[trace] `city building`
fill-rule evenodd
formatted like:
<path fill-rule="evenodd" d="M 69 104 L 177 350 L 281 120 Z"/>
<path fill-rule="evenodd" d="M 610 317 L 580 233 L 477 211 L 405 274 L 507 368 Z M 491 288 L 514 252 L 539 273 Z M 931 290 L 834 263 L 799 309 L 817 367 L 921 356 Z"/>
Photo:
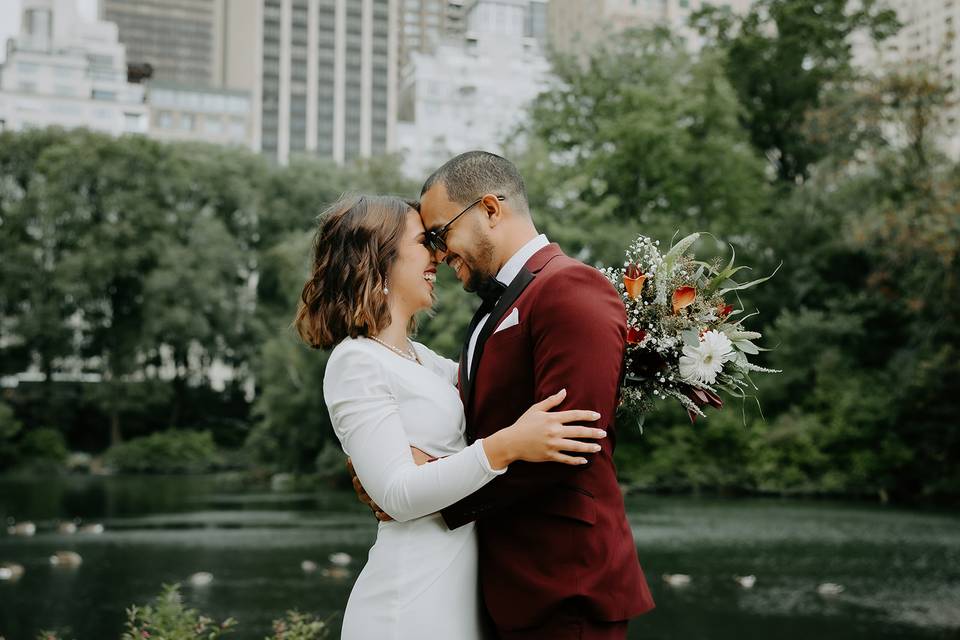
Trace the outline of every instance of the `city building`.
<path fill-rule="evenodd" d="M 398 0 L 259 0 L 256 22 L 261 32 L 255 39 L 257 85 L 254 89 L 256 148 L 285 164 L 293 154 L 304 154 L 330 158 L 340 163 L 384 153 L 393 148 L 396 132 L 398 57 L 399 49 Z"/>
<path fill-rule="evenodd" d="M 547 17 L 549 45 L 553 51 L 586 60 L 592 51 L 611 34 L 631 28 L 663 26 L 682 36 L 692 52 L 700 49 L 703 43 L 701 37 L 693 30 L 688 27 L 688 19 L 692 13 L 710 5 L 726 7 L 737 13 L 742 14 L 749 10 L 754 0 L 550 0 L 547 7 Z"/>
<path fill-rule="evenodd" d="M 256 148 L 256 104 L 253 93 L 257 84 L 254 43 L 260 31 L 257 22 L 259 0 L 179 0 L 172 2 L 133 0 L 100 0 L 100 17 L 116 24 L 120 40 L 126 46 L 128 63 L 144 70 L 143 77 L 150 114 L 150 136 L 164 140 L 191 140 Z"/>
<path fill-rule="evenodd" d="M 431 53 L 413 52 L 402 80 L 401 97 L 403 117 L 398 127 L 398 143 L 404 158 L 404 171 L 412 177 L 422 178 L 452 156 L 474 148 L 498 152 L 525 117 L 526 109 L 535 96 L 547 87 L 549 67 L 537 38 L 529 34 L 531 5 L 543 5 L 529 0 L 476 0 L 468 5 L 465 33 L 461 40 L 443 42 Z"/>
<path fill-rule="evenodd" d="M 253 108 L 250 92 L 241 90 L 217 89 L 150 81 L 147 94 L 150 120 L 149 135 L 156 139 L 174 141 L 202 141 L 220 145 L 251 147 L 253 138 Z"/>
<path fill-rule="evenodd" d="M 132 64 L 149 64 L 152 68 L 152 79 L 166 84 L 252 91 L 255 85 L 254 66 L 255 41 L 260 31 L 258 23 L 261 0 L 99 0 L 101 20 L 117 23 L 120 41 L 127 47 L 127 59 Z"/>
<path fill-rule="evenodd" d="M 102 21 L 86 22 L 79 19 L 74 0 L 24 0 L 20 33 L 7 41 L 7 57 L 0 70 L 0 129 L 17 130 L 55 125 L 66 127 L 85 127 L 114 135 L 148 132 L 149 124 L 143 86 L 128 82 L 124 46 L 119 42 L 116 25 Z"/>
<path fill-rule="evenodd" d="M 548 0 L 529 0 L 527 9 L 525 31 L 526 36 L 536 39 L 546 51 L 548 44 Z"/>
<path fill-rule="evenodd" d="M 413 52 L 432 53 L 441 42 L 447 39 L 462 37 L 465 29 L 465 4 L 473 0 L 399 0 L 400 31 L 399 50 L 401 68 L 408 63 Z"/>
<path fill-rule="evenodd" d="M 219 86 L 223 68 L 223 42 L 225 15 L 231 4 L 222 0 L 177 0 L 173 2 L 134 0 L 100 0 L 100 19 L 117 24 L 121 42 L 126 46 L 128 62 L 135 64 L 148 63 L 153 69 L 153 78 L 166 82 L 195 86 Z"/>
<path fill-rule="evenodd" d="M 960 80 L 960 43 L 957 38 L 960 24 L 960 0 L 887 0 L 888 6 L 896 11 L 902 27 L 896 35 L 878 44 L 865 33 L 856 33 L 852 44 L 853 62 L 861 69 L 880 74 L 894 70 L 908 70 L 914 66 L 932 69 L 940 82 L 949 88 L 948 107 L 941 122 L 935 124 L 935 134 L 945 151 L 955 159 L 960 158 L 960 92 L 957 85 Z"/>

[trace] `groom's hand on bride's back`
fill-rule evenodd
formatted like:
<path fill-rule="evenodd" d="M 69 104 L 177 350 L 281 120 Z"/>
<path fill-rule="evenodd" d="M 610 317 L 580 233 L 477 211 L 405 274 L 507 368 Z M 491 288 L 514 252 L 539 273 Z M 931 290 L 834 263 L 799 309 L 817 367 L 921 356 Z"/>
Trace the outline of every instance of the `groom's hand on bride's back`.
<path fill-rule="evenodd" d="M 360 481 L 352 464 L 352 460 L 348 457 L 346 463 L 347 469 L 351 476 L 352 485 L 359 501 L 368 506 L 379 521 L 386 522 L 393 520 L 389 515 L 382 511 L 365 490 Z"/>
<path fill-rule="evenodd" d="M 347 468 L 351 476 L 352 485 L 359 501 L 369 507 L 379 521 L 386 522 L 393 520 L 389 515 L 382 511 L 365 490 L 360 481 L 352 464 L 352 460 L 348 457 L 346 463 Z M 424 452 L 417 447 L 411 446 L 411 453 L 415 464 L 422 465 L 439 459 Z"/>

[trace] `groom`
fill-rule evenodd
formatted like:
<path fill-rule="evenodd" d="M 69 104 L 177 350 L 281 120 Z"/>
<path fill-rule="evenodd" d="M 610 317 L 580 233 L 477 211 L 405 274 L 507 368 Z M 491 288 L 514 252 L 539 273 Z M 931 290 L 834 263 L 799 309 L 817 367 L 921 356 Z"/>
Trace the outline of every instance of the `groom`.
<path fill-rule="evenodd" d="M 465 410 L 468 443 L 510 425 L 535 403 L 566 387 L 566 399 L 555 411 L 587 406 L 603 415 L 596 425 L 608 431 L 600 452 L 587 456 L 588 465 L 513 462 L 506 473 L 440 513 L 451 529 L 476 520 L 480 551 L 480 581 L 485 604 L 501 639 L 625 639 L 628 619 L 651 610 L 654 604 L 638 560 L 612 458 L 615 441 L 614 419 L 623 371 L 626 319 L 622 302 L 611 284 L 595 269 L 569 257 L 536 230 L 529 211 L 524 183 L 513 163 L 492 153 L 473 151 L 451 159 L 428 178 L 421 191 L 421 213 L 429 245 L 454 271 L 466 290 L 479 294 L 484 301 L 469 326 L 460 359 L 459 388 Z"/>

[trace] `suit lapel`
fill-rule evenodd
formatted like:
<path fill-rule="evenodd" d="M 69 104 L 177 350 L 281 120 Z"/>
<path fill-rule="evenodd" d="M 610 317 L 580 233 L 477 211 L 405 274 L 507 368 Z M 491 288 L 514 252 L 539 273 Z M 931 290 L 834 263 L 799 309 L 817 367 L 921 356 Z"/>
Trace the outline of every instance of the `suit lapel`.
<path fill-rule="evenodd" d="M 506 289 L 503 295 L 491 312 L 488 320 L 479 336 L 475 346 L 469 376 L 467 370 L 467 357 L 470 339 L 484 313 L 477 312 L 467 333 L 467 339 L 461 352 L 459 376 L 459 384 L 462 402 L 467 413 L 467 434 L 471 443 L 475 430 L 470 419 L 469 407 L 472 400 L 472 393 L 481 355 L 486 341 L 491 335 L 505 313 L 519 297 L 540 271 L 553 259 L 564 254 L 557 243 L 552 243 L 538 251 L 529 259 L 525 266 Z"/>
<path fill-rule="evenodd" d="M 505 313 L 517 299 L 534 278 L 534 274 L 524 267 L 507 288 L 491 312 L 478 337 L 474 350 L 469 375 L 466 379 L 466 388 L 463 394 L 465 406 L 469 405 L 479 363 L 486 342 Z M 461 361 L 461 367 L 465 368 L 465 356 Z"/>
<path fill-rule="evenodd" d="M 487 305 L 481 305 L 471 320 L 466 333 L 466 339 L 461 350 L 459 365 L 458 384 L 462 403 L 466 406 L 468 397 L 467 390 L 469 389 L 467 365 L 470 340 L 477 326 L 484 316 L 488 311 Z"/>

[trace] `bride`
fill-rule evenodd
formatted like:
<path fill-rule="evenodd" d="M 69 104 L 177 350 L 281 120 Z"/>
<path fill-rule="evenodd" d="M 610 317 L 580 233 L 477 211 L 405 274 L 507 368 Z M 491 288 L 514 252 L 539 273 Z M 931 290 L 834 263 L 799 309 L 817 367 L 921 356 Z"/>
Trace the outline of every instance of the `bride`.
<path fill-rule="evenodd" d="M 347 640 L 426 638 L 482 639 L 483 617 L 478 584 L 478 552 L 473 523 L 450 531 L 437 511 L 469 495 L 505 471 L 513 461 L 585 463 L 586 458 L 562 452 L 584 454 L 596 451 L 600 445 L 571 438 L 602 438 L 603 430 L 567 424 L 599 419 L 594 411 L 549 412 L 564 398 L 564 390 L 533 406 L 516 423 L 466 447 L 464 413 L 457 387 L 458 364 L 409 339 L 417 313 L 432 307 L 437 262 L 424 243 L 425 231 L 415 203 L 388 196 L 356 196 L 341 199 L 322 215 L 314 240 L 312 274 L 303 289 L 295 325 L 302 339 L 314 348 L 332 349 L 322 387 L 334 430 L 368 494 L 393 521 L 379 523 L 377 539 L 348 599 L 341 637 Z"/>

